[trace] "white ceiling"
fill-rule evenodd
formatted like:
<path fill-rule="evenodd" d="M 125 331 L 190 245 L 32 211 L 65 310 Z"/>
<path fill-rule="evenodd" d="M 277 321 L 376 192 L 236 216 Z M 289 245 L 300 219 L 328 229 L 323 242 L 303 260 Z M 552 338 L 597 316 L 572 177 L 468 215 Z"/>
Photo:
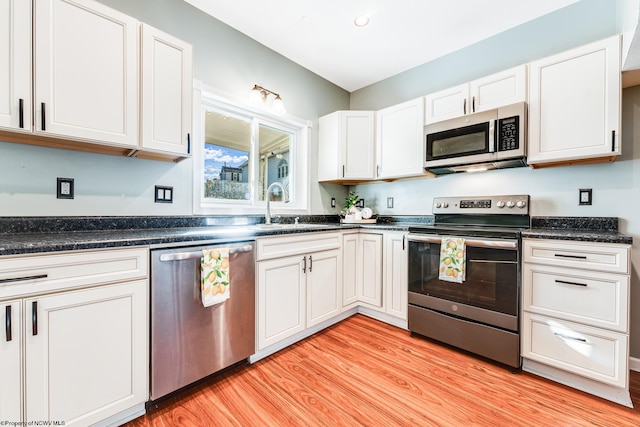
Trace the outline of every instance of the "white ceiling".
<path fill-rule="evenodd" d="M 354 91 L 477 42 L 578 1 L 574 0 L 231 0 L 184 0 L 293 61 L 350 92 Z M 370 17 L 369 25 L 360 29 L 353 24 L 355 17 L 364 14 Z"/>

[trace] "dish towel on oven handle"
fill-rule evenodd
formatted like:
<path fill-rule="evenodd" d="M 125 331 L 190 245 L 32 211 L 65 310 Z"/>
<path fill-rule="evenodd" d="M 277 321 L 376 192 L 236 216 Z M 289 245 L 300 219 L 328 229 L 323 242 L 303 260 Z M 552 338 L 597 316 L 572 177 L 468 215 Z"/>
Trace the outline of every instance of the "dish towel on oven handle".
<path fill-rule="evenodd" d="M 443 236 L 441 242 L 439 274 L 439 279 L 446 281 L 458 283 L 464 283 L 466 272 L 466 247 L 464 238 L 457 237 Z"/>
<path fill-rule="evenodd" d="M 230 298 L 229 263 L 229 248 L 217 248 L 215 249 L 205 249 L 202 251 L 201 268 L 201 297 L 203 306 L 207 307 L 221 303 Z"/>

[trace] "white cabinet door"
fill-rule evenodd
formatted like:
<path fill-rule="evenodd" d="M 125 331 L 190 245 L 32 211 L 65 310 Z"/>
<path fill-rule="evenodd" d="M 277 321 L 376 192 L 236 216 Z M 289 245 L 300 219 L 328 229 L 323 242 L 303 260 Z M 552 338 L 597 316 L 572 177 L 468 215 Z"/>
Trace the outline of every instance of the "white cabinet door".
<path fill-rule="evenodd" d="M 359 288 L 359 301 L 375 307 L 382 307 L 382 234 L 377 234 L 361 233 L 359 236 L 360 241 L 359 245 L 358 264 L 358 276 L 357 281 Z"/>
<path fill-rule="evenodd" d="M 384 264 L 385 312 L 407 321 L 408 289 L 407 264 L 408 260 L 408 256 L 405 244 L 405 232 L 385 232 L 383 237 L 384 245 Z"/>
<path fill-rule="evenodd" d="M 35 4 L 35 85 L 35 132 L 98 142 L 107 145 L 136 147 L 138 140 L 138 21 L 93 0 L 37 0 Z"/>
<path fill-rule="evenodd" d="M 305 329 L 306 313 L 305 271 L 303 269 L 307 256 L 301 255 L 281 258 L 258 262 L 258 350 L 261 350 L 283 339 L 291 336 Z"/>
<path fill-rule="evenodd" d="M 525 64 L 490 75 L 464 84 L 430 94 L 425 96 L 425 125 L 474 113 L 484 111 L 527 100 L 527 65 Z"/>
<path fill-rule="evenodd" d="M 192 104 L 192 47 L 187 43 L 146 24 L 141 24 L 142 49 L 141 62 L 141 100 L 142 104 L 141 143 L 142 148 L 178 154 L 187 155 L 190 151 L 191 118 Z"/>
<path fill-rule="evenodd" d="M 24 300 L 25 348 L 26 419 L 31 420 L 55 420 L 64 421 L 66 425 L 90 425 L 148 400 L 148 280 L 136 281 L 72 292 L 68 292 Z"/>
<path fill-rule="evenodd" d="M 31 116 L 32 107 L 31 80 L 32 24 L 31 1 L 19 0 L 1 0 L 0 5 L 0 128 L 7 128 L 13 130 L 31 131 Z"/>
<path fill-rule="evenodd" d="M 338 111 L 319 118 L 318 181 L 370 180 L 375 178 L 374 115 L 373 111 Z"/>
<path fill-rule="evenodd" d="M 0 314 L 3 320 L 2 324 L 4 325 L 0 334 L 0 419 L 5 420 L 18 421 L 22 419 L 22 398 L 23 394 L 22 381 L 22 318 L 21 314 L 22 300 L 14 300 L 0 303 Z"/>
<path fill-rule="evenodd" d="M 345 234 L 343 237 L 343 288 L 342 303 L 344 307 L 358 302 L 358 288 L 357 284 L 358 276 L 358 270 L 359 236 L 358 232 L 353 234 Z"/>
<path fill-rule="evenodd" d="M 503 106 L 520 102 L 526 101 L 527 93 L 527 65 L 522 65 L 470 82 L 471 112 L 479 112 L 494 109 Z"/>
<path fill-rule="evenodd" d="M 342 267 L 341 252 L 338 248 L 334 250 L 314 253 L 307 256 L 307 322 L 306 327 L 309 328 L 339 314 L 342 308 Z"/>
<path fill-rule="evenodd" d="M 621 153 L 620 124 L 621 81 L 620 70 L 620 39 L 619 35 L 530 63 L 529 126 L 529 143 L 528 164 L 535 164 L 616 156 Z"/>
<path fill-rule="evenodd" d="M 378 111 L 376 116 L 377 159 L 378 163 L 376 174 L 378 179 L 389 179 L 424 175 L 425 145 L 423 140 L 424 124 L 424 101 L 420 98 Z"/>
<path fill-rule="evenodd" d="M 470 111 L 468 103 L 469 91 L 469 85 L 467 83 L 450 88 L 426 95 L 425 98 L 425 124 L 433 123 L 461 116 L 466 114 Z"/>

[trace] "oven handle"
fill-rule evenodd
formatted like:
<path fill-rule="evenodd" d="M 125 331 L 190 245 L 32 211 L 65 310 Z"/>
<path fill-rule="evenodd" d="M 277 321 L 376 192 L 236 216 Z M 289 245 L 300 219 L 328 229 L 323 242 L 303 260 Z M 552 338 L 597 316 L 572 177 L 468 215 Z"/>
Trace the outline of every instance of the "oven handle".
<path fill-rule="evenodd" d="M 481 240 L 465 238 L 465 243 L 467 246 L 491 248 L 508 249 L 517 249 L 518 245 L 517 240 L 507 239 L 483 239 Z M 406 239 L 410 242 L 441 243 L 442 240 L 442 236 L 434 235 L 408 234 Z"/>
<path fill-rule="evenodd" d="M 183 252 L 163 254 L 160 255 L 159 259 L 161 262 L 176 261 L 191 259 L 201 259 L 203 254 L 202 251 L 194 251 L 192 252 Z M 253 245 L 243 245 L 245 246 L 231 247 L 229 249 L 229 254 L 249 252 L 253 250 Z M 224 248 L 225 246 L 221 245 L 217 246 L 207 247 L 207 249 Z"/>

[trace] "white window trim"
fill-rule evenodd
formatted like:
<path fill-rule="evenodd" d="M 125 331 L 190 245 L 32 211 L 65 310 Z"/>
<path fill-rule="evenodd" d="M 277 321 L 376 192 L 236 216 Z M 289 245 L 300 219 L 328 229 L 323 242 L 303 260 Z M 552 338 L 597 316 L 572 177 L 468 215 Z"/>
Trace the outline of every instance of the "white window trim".
<path fill-rule="evenodd" d="M 192 158 L 193 164 L 193 213 L 205 215 L 209 214 L 220 215 L 239 215 L 264 214 L 266 210 L 266 201 L 253 200 L 255 189 L 251 188 L 252 200 L 248 201 L 227 200 L 205 201 L 204 196 L 203 174 L 204 163 L 202 159 L 204 147 L 204 114 L 203 103 L 228 110 L 232 113 L 247 116 L 247 114 L 269 124 L 281 124 L 296 129 L 296 142 L 292 152 L 295 157 L 289 160 L 294 166 L 294 175 L 292 179 L 292 186 L 295 194 L 291 195 L 292 202 L 287 203 L 271 201 L 271 215 L 286 214 L 308 214 L 310 204 L 309 200 L 310 190 L 308 149 L 310 144 L 309 137 L 309 129 L 312 125 L 311 121 L 299 119 L 288 115 L 280 116 L 265 110 L 259 109 L 243 100 L 207 86 L 196 80 L 194 81 Z M 251 183 L 253 180 L 253 164 L 249 173 Z M 252 150 L 254 150 L 256 142 L 252 140 Z M 257 162 L 256 155 L 251 162 Z"/>

